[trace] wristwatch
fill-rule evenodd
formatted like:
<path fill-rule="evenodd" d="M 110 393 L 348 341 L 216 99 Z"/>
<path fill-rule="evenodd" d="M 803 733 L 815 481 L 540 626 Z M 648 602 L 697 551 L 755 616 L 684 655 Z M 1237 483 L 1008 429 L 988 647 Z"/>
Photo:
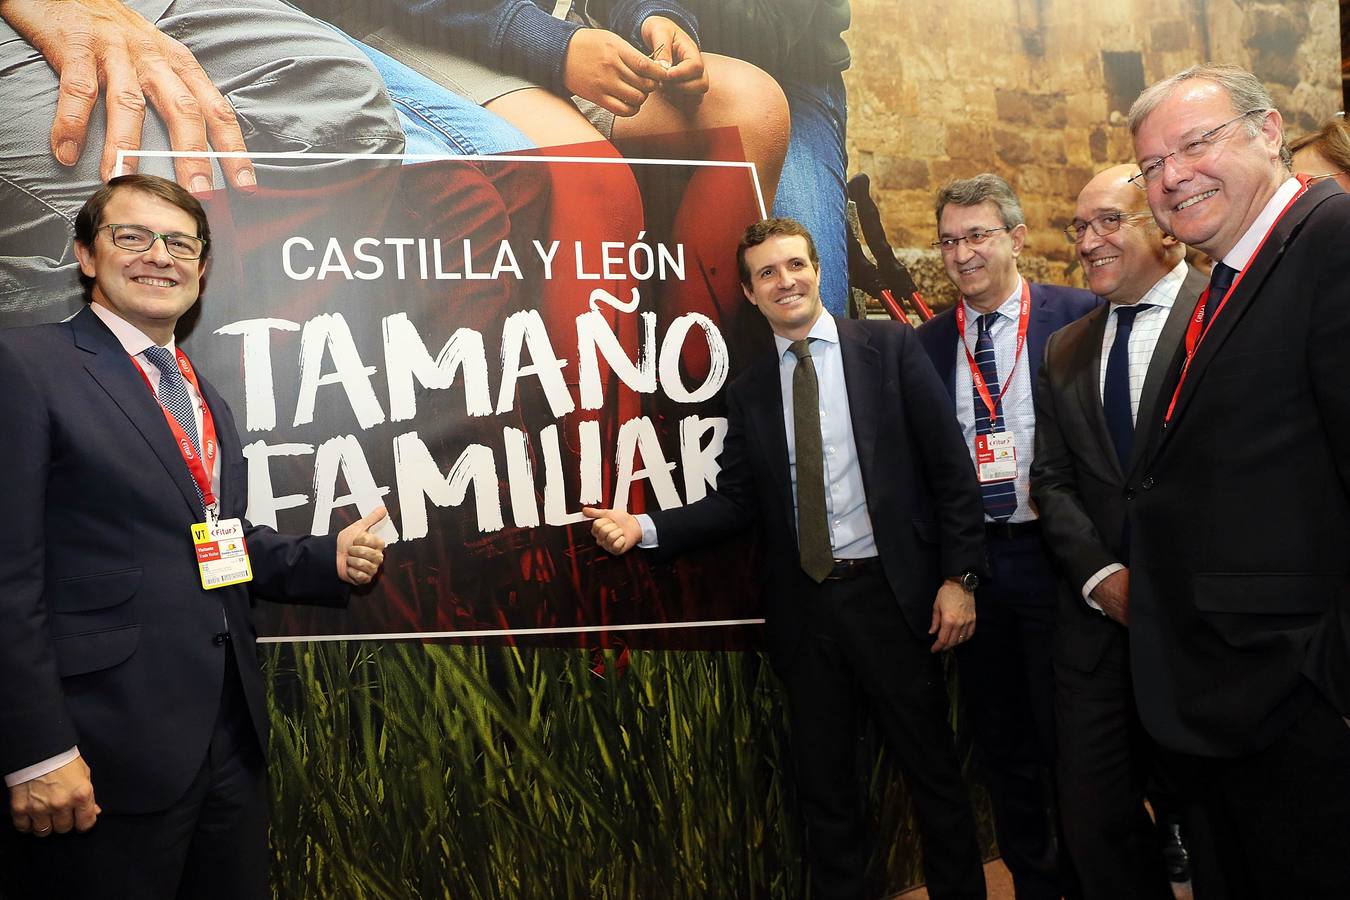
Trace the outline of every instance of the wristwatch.
<path fill-rule="evenodd" d="M 956 579 L 962 588 L 968 592 L 973 593 L 976 591 L 980 583 L 980 577 L 973 571 L 968 570 Z"/>

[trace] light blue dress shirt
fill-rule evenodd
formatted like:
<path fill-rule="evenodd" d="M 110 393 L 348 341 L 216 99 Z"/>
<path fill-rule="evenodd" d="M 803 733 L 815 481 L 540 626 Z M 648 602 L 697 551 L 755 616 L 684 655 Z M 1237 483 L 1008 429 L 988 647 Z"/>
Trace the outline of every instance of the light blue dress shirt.
<path fill-rule="evenodd" d="M 1035 422 L 1030 372 L 1029 348 L 1025 346 L 1013 371 L 1023 281 L 1019 276 L 1013 291 L 996 311 L 998 317 L 990 328 L 1000 382 L 1003 425 L 1014 434 L 1017 457 L 1017 473 L 1015 485 L 1017 507 L 1009 521 L 1013 523 L 1032 521 L 1038 517 L 1030 503 L 1029 471 L 1033 455 Z M 956 413 L 973 465 L 975 461 L 975 424 L 973 386 L 966 352 L 958 347 L 954 387 Z M 966 324 L 964 340 L 972 355 L 978 336 L 978 320 L 981 313 L 965 304 Z M 1007 375 L 1012 370 L 1011 383 L 1007 383 Z"/>

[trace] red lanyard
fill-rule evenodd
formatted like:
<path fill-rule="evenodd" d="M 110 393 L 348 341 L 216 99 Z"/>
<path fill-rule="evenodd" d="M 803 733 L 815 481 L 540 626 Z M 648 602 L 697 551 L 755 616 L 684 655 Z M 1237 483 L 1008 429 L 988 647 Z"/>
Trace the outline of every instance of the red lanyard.
<path fill-rule="evenodd" d="M 955 313 L 958 332 L 967 360 L 974 386 L 987 409 L 991 428 L 997 421 L 996 408 L 1012 381 L 1012 377 L 1025 345 L 1029 322 L 1030 300 L 1029 283 L 1022 278 L 1022 285 L 1018 327 L 1014 359 L 1011 367 L 1003 379 L 998 398 L 993 397 L 965 338 L 966 317 L 964 297 L 957 303 Z"/>
<path fill-rule="evenodd" d="M 1309 182 L 1306 175 L 1298 175 L 1300 186 L 1298 190 L 1276 217 L 1242 270 L 1237 274 L 1228 290 L 1219 301 L 1206 325 L 1204 321 L 1206 307 L 1209 301 L 1209 286 L 1200 296 L 1185 335 L 1186 354 L 1181 373 L 1164 418 L 1164 426 L 1169 424 L 1193 359 L 1199 347 L 1232 296 L 1248 270 L 1251 262 L 1260 252 L 1275 227 L 1288 210 L 1307 190 Z"/>
<path fill-rule="evenodd" d="M 218 448 L 213 417 L 205 400 L 191 363 L 180 349 L 174 348 L 180 372 L 193 387 L 202 401 L 202 455 L 198 455 L 188 435 L 173 414 L 156 399 L 174 436 L 183 458 L 202 495 L 204 504 L 209 513 L 215 510 L 217 503 L 212 489 L 210 472 L 214 469 Z M 139 372 L 153 396 L 155 392 L 145 371 L 139 362 L 133 358 Z"/>

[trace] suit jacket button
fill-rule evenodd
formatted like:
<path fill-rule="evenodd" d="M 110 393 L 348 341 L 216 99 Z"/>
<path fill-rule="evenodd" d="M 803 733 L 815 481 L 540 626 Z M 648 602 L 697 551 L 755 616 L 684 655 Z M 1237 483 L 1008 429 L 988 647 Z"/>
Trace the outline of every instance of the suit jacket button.
<path fill-rule="evenodd" d="M 1133 500 L 1135 495 L 1134 489 L 1126 489 L 1124 492 L 1124 496 L 1127 501 Z"/>
<path fill-rule="evenodd" d="M 1151 476 L 1146 476 L 1141 483 L 1141 487 L 1145 490 L 1148 490 L 1155 486 L 1155 479 Z"/>
<path fill-rule="evenodd" d="M 214 635 L 212 639 L 213 646 L 222 646 L 230 640 L 230 636 L 229 632 L 219 632 Z"/>

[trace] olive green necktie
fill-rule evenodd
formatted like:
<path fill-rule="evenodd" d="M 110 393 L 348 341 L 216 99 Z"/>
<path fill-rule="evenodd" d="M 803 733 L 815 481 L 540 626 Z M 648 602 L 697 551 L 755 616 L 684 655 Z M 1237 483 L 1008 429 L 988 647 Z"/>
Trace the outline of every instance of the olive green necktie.
<path fill-rule="evenodd" d="M 796 481 L 798 514 L 799 552 L 803 570 L 816 582 L 823 582 L 833 568 L 833 556 L 826 507 L 824 471 L 817 377 L 807 339 L 791 343 L 790 348 L 798 360 L 793 377 L 794 442 L 796 458 Z"/>

